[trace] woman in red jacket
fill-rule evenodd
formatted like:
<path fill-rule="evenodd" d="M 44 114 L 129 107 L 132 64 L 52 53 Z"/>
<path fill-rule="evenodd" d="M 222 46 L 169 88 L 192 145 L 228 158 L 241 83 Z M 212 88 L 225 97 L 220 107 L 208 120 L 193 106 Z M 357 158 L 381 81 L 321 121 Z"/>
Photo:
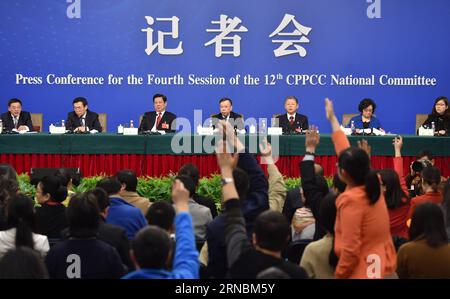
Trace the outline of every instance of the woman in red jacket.
<path fill-rule="evenodd" d="M 401 136 L 395 138 L 393 142 L 395 150 L 394 165 L 394 170 L 390 169 L 384 169 L 379 171 L 382 183 L 382 188 L 388 209 L 390 221 L 390 228 L 392 236 L 402 237 L 408 240 L 408 228 L 406 224 L 410 207 L 410 201 L 403 171 L 403 160 L 401 156 L 401 149 L 403 145 L 403 140 Z"/>

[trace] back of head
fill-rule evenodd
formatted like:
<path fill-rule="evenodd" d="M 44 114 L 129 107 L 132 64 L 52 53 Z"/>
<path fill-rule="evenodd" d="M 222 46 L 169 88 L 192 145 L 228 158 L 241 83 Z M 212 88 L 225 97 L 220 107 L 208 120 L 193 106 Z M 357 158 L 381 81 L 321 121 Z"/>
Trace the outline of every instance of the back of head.
<path fill-rule="evenodd" d="M 409 233 L 410 240 L 416 240 L 425 239 L 427 243 L 430 247 L 437 247 L 448 243 L 448 237 L 446 233 L 443 213 L 441 209 L 438 205 L 429 202 L 425 202 L 427 203 L 420 204 L 414 211 L 411 222 Z"/>
<path fill-rule="evenodd" d="M 41 257 L 37 252 L 30 248 L 26 247 L 18 247 L 7 251 L 0 261 L 0 279 L 45 279 L 49 278 L 46 267 Z"/>
<path fill-rule="evenodd" d="M 70 234 L 72 237 L 85 238 L 89 238 L 95 236 L 97 232 L 99 224 L 99 209 L 96 200 L 96 198 L 92 195 L 84 193 L 80 193 L 73 196 L 66 211 L 67 218 L 69 226 Z"/>
<path fill-rule="evenodd" d="M 17 174 L 15 170 L 11 165 L 2 163 L 0 165 L 0 179 L 4 179 L 13 181 L 17 182 Z"/>
<path fill-rule="evenodd" d="M 68 186 L 71 181 L 73 185 L 78 186 L 80 182 L 80 176 L 78 175 L 74 175 L 72 172 L 65 168 L 59 168 L 56 172 L 55 174 L 60 177 L 61 177 L 61 182 L 64 186 L 68 187 Z"/>
<path fill-rule="evenodd" d="M 286 272 L 281 270 L 280 268 L 275 267 L 271 267 L 262 271 L 257 274 L 256 279 L 289 279 L 291 278 Z"/>
<path fill-rule="evenodd" d="M 423 182 L 430 186 L 434 191 L 438 191 L 438 188 L 441 181 L 441 176 L 440 171 L 438 168 L 433 166 L 429 166 L 424 168 L 421 173 L 422 178 Z"/>
<path fill-rule="evenodd" d="M 132 249 L 135 261 L 139 266 L 140 268 L 149 269 L 160 269 L 165 268 L 171 248 L 171 241 L 166 231 L 156 226 L 147 226 L 139 231 L 131 242 L 131 249 Z"/>
<path fill-rule="evenodd" d="M 408 203 L 408 197 L 403 190 L 400 183 L 400 179 L 398 175 L 394 170 L 390 169 L 384 169 L 379 171 L 380 176 L 383 184 L 385 188 L 384 196 L 388 209 L 394 209 L 399 207 L 407 203 Z"/>
<path fill-rule="evenodd" d="M 101 188 L 95 188 L 95 189 L 87 191 L 86 194 L 89 196 L 93 196 L 95 199 L 99 209 L 99 211 L 103 213 L 108 208 L 110 204 L 110 200 L 106 192 Z"/>
<path fill-rule="evenodd" d="M 125 190 L 131 192 L 136 192 L 137 184 L 138 182 L 137 177 L 135 172 L 131 170 L 122 170 L 116 173 L 116 177 L 121 184 L 125 184 Z"/>
<path fill-rule="evenodd" d="M 195 192 L 195 186 L 194 182 L 189 176 L 185 175 L 180 175 L 176 177 L 176 179 L 181 181 L 186 189 L 189 191 L 189 197 L 191 198 L 194 196 Z"/>
<path fill-rule="evenodd" d="M 339 178 L 339 174 L 335 173 L 333 177 L 333 189 L 334 187 L 337 191 L 337 194 L 335 195 L 339 195 L 339 194 L 344 192 L 346 188 L 346 184 Z"/>
<path fill-rule="evenodd" d="M 323 198 L 320 204 L 318 221 L 320 226 L 333 236 L 334 234 L 334 227 L 336 219 L 337 210 L 335 201 L 337 196 L 332 192 L 330 192 Z"/>
<path fill-rule="evenodd" d="M 196 165 L 189 163 L 188 164 L 184 164 L 180 169 L 179 168 L 178 175 L 186 175 L 190 177 L 193 181 L 196 187 L 198 186 L 199 182 L 200 175 L 199 170 Z"/>
<path fill-rule="evenodd" d="M 370 166 L 370 159 L 366 152 L 359 148 L 355 148 L 351 147 L 346 149 L 339 154 L 338 160 L 338 164 L 339 168 L 345 170 L 347 174 L 356 186 L 365 185 L 366 193 L 369 200 L 372 205 L 377 202 L 380 196 L 380 184 L 377 172 L 371 170 Z"/>
<path fill-rule="evenodd" d="M 239 168 L 235 168 L 233 171 L 233 178 L 237 192 L 238 192 L 239 198 L 245 198 L 249 190 L 250 184 L 248 174 L 243 170 Z"/>
<path fill-rule="evenodd" d="M 416 159 L 418 160 L 426 158 L 426 159 L 430 161 L 434 159 L 434 155 L 433 154 L 430 150 L 426 149 L 421 151 L 417 154 Z"/>
<path fill-rule="evenodd" d="M 60 177 L 55 175 L 56 176 L 47 176 L 41 179 L 42 180 L 38 183 L 41 184 L 42 191 L 44 195 L 49 194 L 50 196 L 50 200 L 55 202 L 59 202 L 60 203 L 66 199 L 68 194 L 67 187 L 61 182 L 61 178 Z"/>
<path fill-rule="evenodd" d="M 108 178 L 104 178 L 97 183 L 96 187 L 105 190 L 109 197 L 110 196 L 116 194 L 118 194 L 121 189 L 121 184 L 117 178 L 115 177 L 106 177 Z"/>
<path fill-rule="evenodd" d="M 34 248 L 34 243 L 32 234 L 35 229 L 35 217 L 34 204 L 31 198 L 22 194 L 18 194 L 10 199 L 8 204 L 7 211 L 7 221 L 10 226 L 16 228 L 16 235 L 15 239 L 16 246 L 24 246 Z"/>
<path fill-rule="evenodd" d="M 159 201 L 152 204 L 149 208 L 146 215 L 147 220 L 149 225 L 154 225 L 159 227 L 167 231 L 171 231 L 175 215 L 175 210 L 172 205 L 165 201 Z"/>
<path fill-rule="evenodd" d="M 258 216 L 255 221 L 254 228 L 254 233 L 256 237 L 257 245 L 261 248 L 273 251 L 279 252 L 286 246 L 290 236 L 291 230 L 288 222 L 285 216 L 279 212 L 271 211 L 265 211 Z"/>

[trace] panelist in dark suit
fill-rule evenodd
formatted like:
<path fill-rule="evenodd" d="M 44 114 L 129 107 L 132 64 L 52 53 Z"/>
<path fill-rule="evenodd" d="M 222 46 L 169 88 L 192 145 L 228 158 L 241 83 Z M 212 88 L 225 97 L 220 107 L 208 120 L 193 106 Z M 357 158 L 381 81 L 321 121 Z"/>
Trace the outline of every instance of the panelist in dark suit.
<path fill-rule="evenodd" d="M 89 110 L 88 109 L 88 103 L 86 99 L 82 97 L 78 97 L 73 100 L 73 107 L 74 111 L 68 113 L 66 124 L 66 130 L 76 133 L 85 133 L 89 132 L 93 133 L 102 132 L 102 128 L 100 123 L 98 114 Z"/>
<path fill-rule="evenodd" d="M 212 116 L 213 127 L 216 128 L 217 125 L 219 121 L 224 120 L 228 122 L 231 122 L 235 129 L 243 130 L 244 128 L 244 123 L 243 116 L 240 114 L 236 113 L 232 111 L 232 100 L 228 98 L 223 98 L 219 100 L 220 109 L 220 113 L 213 115 Z"/>
<path fill-rule="evenodd" d="M 21 100 L 15 98 L 8 101 L 8 112 L 1 114 L 1 118 L 3 125 L 3 132 L 10 132 L 14 130 L 21 131 L 33 131 L 33 126 L 30 113 L 28 112 L 22 111 L 22 104 Z"/>
<path fill-rule="evenodd" d="M 283 134 L 300 134 L 308 129 L 308 120 L 307 116 L 297 113 L 299 106 L 298 99 L 294 96 L 288 96 L 285 101 L 285 109 L 287 113 L 277 116 L 278 126 L 283 129 Z"/>
<path fill-rule="evenodd" d="M 176 115 L 170 112 L 166 111 L 167 105 L 167 97 L 162 94 L 155 94 L 153 97 L 153 103 L 155 111 L 146 112 L 143 117 L 141 123 L 139 127 L 139 133 L 151 131 L 152 132 L 160 131 L 164 131 L 167 133 L 174 133 L 176 129 Z"/>

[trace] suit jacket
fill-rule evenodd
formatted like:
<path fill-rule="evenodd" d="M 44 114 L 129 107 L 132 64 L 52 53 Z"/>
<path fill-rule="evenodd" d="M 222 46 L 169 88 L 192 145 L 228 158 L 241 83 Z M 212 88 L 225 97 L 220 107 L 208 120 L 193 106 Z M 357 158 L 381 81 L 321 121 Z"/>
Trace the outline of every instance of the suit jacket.
<path fill-rule="evenodd" d="M 303 131 L 308 130 L 308 118 L 304 115 L 298 113 L 297 112 L 295 117 L 294 122 L 291 127 L 287 114 L 285 112 L 285 114 L 277 116 L 278 122 L 279 120 L 278 127 L 282 127 L 283 131 L 283 134 L 299 134 L 295 130 L 300 128 Z"/>
<path fill-rule="evenodd" d="M 230 113 L 229 120 L 233 120 L 234 124 L 234 128 L 237 129 L 241 130 L 244 129 L 244 121 L 242 115 L 231 111 Z M 215 128 L 220 120 L 224 120 L 225 118 L 221 115 L 223 114 L 219 113 L 212 116 L 213 126 Z"/>
<path fill-rule="evenodd" d="M 290 222 L 291 222 L 296 210 L 303 207 L 302 196 L 299 188 L 298 187 L 288 191 L 287 193 L 282 212 Z"/>
<path fill-rule="evenodd" d="M 241 208 L 245 219 L 245 224 L 249 240 L 251 239 L 253 231 L 253 225 L 258 215 L 264 211 L 269 209 L 268 194 L 268 183 L 264 173 L 258 163 L 255 157 L 247 152 L 239 154 L 238 167 L 248 173 L 250 186 L 247 195 L 243 196 L 240 201 Z M 227 255 L 225 241 L 225 234 L 226 218 L 224 213 L 215 218 L 212 222 L 207 225 L 206 238 L 208 246 L 208 253 L 209 259 L 206 271 L 206 276 L 210 278 L 225 278 L 228 268 Z"/>
<path fill-rule="evenodd" d="M 155 129 L 158 130 L 164 131 L 167 133 L 174 133 L 176 128 L 176 115 L 170 112 L 166 111 L 165 111 L 157 128 Z M 139 132 L 149 131 L 152 130 L 152 129 L 155 124 L 157 118 L 157 114 L 155 110 L 150 112 L 146 112 L 143 117 L 141 123 L 139 127 Z"/>
<path fill-rule="evenodd" d="M 197 194 L 194 194 L 193 199 L 193 200 L 199 204 L 207 207 L 210 209 L 212 218 L 215 218 L 217 215 L 217 208 L 215 203 L 214 200 L 213 200 L 209 198 L 203 197 Z"/>
<path fill-rule="evenodd" d="M 87 110 L 86 115 L 85 122 L 85 126 L 89 128 L 89 130 L 97 130 L 98 132 L 102 132 L 103 130 L 99 121 L 99 117 L 97 113 Z M 73 131 L 78 127 L 82 125 L 81 120 L 73 111 L 69 113 L 68 114 L 68 115 L 66 123 L 66 129 L 68 130 Z"/>
<path fill-rule="evenodd" d="M 29 112 L 21 111 L 18 121 L 17 128 L 23 125 L 28 126 L 29 130 L 33 132 L 33 125 L 31 120 L 31 116 Z M 1 119 L 3 124 L 3 131 L 10 131 L 14 129 L 14 124 L 13 119 L 10 112 L 8 112 L 10 111 L 6 112 L 1 115 Z"/>
<path fill-rule="evenodd" d="M 197 240 L 204 240 L 206 236 L 206 225 L 212 221 L 212 217 L 211 212 L 209 208 L 199 204 L 192 199 L 189 199 L 188 205 L 189 207 L 189 213 L 191 214 L 193 223 L 194 231 L 195 236 Z"/>
<path fill-rule="evenodd" d="M 431 128 L 433 121 L 435 124 L 435 131 L 436 133 L 439 131 L 444 130 L 447 132 L 443 135 L 446 136 L 450 136 L 450 117 L 445 116 L 441 116 L 430 114 L 423 124 L 422 125 L 426 126 L 430 128 Z"/>

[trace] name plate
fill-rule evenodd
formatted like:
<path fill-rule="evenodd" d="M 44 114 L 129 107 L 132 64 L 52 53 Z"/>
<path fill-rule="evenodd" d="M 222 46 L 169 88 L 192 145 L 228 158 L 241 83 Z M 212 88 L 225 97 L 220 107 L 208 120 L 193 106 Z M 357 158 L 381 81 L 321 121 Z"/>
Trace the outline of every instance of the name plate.
<path fill-rule="evenodd" d="M 123 131 L 123 135 L 138 135 L 138 128 L 124 128 Z"/>
<path fill-rule="evenodd" d="M 200 125 L 197 129 L 197 133 L 202 136 L 207 136 L 214 135 L 214 129 L 211 127 L 200 127 Z"/>
<path fill-rule="evenodd" d="M 280 127 L 268 127 L 268 135 L 282 135 L 283 133 L 282 128 Z"/>
<path fill-rule="evenodd" d="M 422 127 L 420 127 L 418 131 L 418 135 L 421 136 L 434 136 L 434 134 L 433 129 L 429 129 Z"/>
<path fill-rule="evenodd" d="M 49 129 L 49 133 L 52 134 L 64 134 L 66 133 L 66 129 L 65 127 L 55 126 L 50 126 Z"/>

